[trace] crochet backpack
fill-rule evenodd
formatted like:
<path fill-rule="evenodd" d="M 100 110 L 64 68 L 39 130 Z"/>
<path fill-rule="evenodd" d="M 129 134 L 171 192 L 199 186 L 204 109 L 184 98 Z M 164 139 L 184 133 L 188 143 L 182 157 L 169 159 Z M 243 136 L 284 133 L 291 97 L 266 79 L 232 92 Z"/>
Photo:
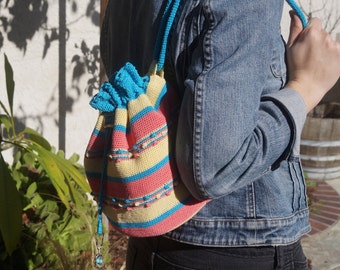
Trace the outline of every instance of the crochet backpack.
<path fill-rule="evenodd" d="M 101 111 L 86 150 L 84 163 L 87 178 L 92 189 L 94 197 L 98 204 L 98 232 L 102 235 L 102 212 L 107 216 L 112 226 L 122 233 L 132 236 L 141 237 L 161 235 L 181 225 L 193 216 L 205 205 L 207 201 L 197 201 L 188 191 L 177 173 L 174 151 L 178 110 L 180 102 L 176 92 L 170 89 L 164 78 L 163 70 L 168 36 L 181 0 L 169 0 L 165 9 L 156 45 L 155 60 L 151 65 L 149 74 L 142 77 L 131 63 L 127 63 L 106 82 L 102 84 L 99 92 L 90 102 L 91 106 Z"/>

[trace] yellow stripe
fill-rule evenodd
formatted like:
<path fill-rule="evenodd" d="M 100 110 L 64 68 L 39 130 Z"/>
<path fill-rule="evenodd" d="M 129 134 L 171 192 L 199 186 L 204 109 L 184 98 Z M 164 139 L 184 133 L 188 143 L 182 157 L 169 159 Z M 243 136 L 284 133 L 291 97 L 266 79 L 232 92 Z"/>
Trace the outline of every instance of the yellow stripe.
<path fill-rule="evenodd" d="M 150 101 L 154 107 L 158 99 L 159 95 L 163 88 L 165 84 L 165 79 L 155 74 L 150 76 L 150 81 L 147 88 L 147 96 L 149 97 Z"/>
<path fill-rule="evenodd" d="M 125 126 L 126 128 L 128 121 L 128 114 L 127 110 L 122 108 L 119 108 L 115 110 L 115 115 L 114 124 L 117 125 Z"/>
<path fill-rule="evenodd" d="M 103 115 L 102 114 L 100 115 L 99 116 L 96 123 L 95 127 L 97 130 L 101 130 L 103 129 L 104 121 L 105 119 Z"/>

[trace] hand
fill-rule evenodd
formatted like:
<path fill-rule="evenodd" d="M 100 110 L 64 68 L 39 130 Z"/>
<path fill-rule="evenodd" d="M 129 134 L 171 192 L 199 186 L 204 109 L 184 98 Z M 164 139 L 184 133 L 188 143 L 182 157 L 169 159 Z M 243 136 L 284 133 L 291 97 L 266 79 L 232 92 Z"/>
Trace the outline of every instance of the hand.
<path fill-rule="evenodd" d="M 334 85 L 340 77 L 340 44 L 334 41 L 330 35 L 326 31 L 322 29 L 322 24 L 320 20 L 316 18 L 312 19 L 307 27 L 303 29 L 302 25 L 295 12 L 290 11 L 291 21 L 290 33 L 287 45 L 288 82 L 286 87 L 299 92 L 305 102 L 308 112 L 314 108 L 319 103 L 323 97 Z"/>

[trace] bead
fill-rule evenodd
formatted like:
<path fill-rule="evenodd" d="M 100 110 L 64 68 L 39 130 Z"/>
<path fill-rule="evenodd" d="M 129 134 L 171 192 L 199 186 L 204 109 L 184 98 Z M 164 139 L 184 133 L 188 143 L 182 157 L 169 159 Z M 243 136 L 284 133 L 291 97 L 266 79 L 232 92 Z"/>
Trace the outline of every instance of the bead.
<path fill-rule="evenodd" d="M 104 269 L 102 268 L 104 265 L 103 256 L 101 254 L 97 254 L 95 258 L 95 263 L 94 263 L 96 268 L 99 269 Z"/>

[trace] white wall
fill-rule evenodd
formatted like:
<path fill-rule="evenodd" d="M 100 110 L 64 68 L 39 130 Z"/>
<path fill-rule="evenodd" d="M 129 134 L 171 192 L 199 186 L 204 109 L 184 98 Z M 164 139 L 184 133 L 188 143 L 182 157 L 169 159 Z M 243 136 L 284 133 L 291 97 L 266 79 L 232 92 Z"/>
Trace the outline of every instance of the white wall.
<path fill-rule="evenodd" d="M 58 129 L 58 111 L 59 105 L 58 101 L 59 89 L 59 40 L 52 41 L 45 58 L 42 57 L 45 44 L 45 35 L 51 35 L 50 29 L 59 27 L 59 1 L 48 0 L 48 6 L 47 23 L 35 33 L 32 39 L 27 41 L 26 52 L 19 48 L 5 37 L 3 46 L 0 50 L 0 100 L 5 103 L 5 92 L 4 61 L 3 57 L 5 52 L 13 68 L 15 84 L 14 109 L 14 115 L 26 122 L 26 125 L 41 132 L 54 146 L 58 147 L 59 136 Z M 96 24 L 92 23 L 92 18 L 86 15 L 86 10 L 91 0 L 74 1 L 66 1 L 66 24 L 69 31 L 69 35 L 66 45 L 66 90 L 69 101 L 73 99 L 72 111 L 66 112 L 66 152 L 68 157 L 75 152 L 79 154 L 83 154 L 89 135 L 95 125 L 96 114 L 88 104 L 90 98 L 86 92 L 87 82 L 91 76 L 87 71 L 77 80 L 72 79 L 75 64 L 71 59 L 76 55 L 83 56 L 81 50 L 74 45 L 80 45 L 83 39 L 90 48 L 99 43 L 99 16 L 96 17 Z M 4 6 L 6 1 L 1 1 L 0 6 L 0 16 L 12 17 Z M 95 9 L 98 13 L 100 9 L 100 1 L 95 1 Z M 9 1 L 10 5 L 15 1 Z"/>

